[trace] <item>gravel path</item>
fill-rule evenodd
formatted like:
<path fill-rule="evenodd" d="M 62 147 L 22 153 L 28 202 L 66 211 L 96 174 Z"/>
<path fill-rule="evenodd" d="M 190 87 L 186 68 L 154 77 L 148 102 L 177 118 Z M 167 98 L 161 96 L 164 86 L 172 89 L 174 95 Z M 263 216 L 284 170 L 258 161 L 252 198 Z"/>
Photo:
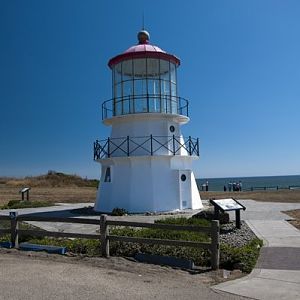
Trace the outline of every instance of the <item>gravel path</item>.
<path fill-rule="evenodd" d="M 246 223 L 243 220 L 241 223 L 241 229 L 237 229 L 235 226 L 235 222 L 231 222 L 227 224 L 225 224 L 221 226 L 220 237 L 220 241 L 221 243 L 225 243 L 235 247 L 241 247 L 245 245 L 251 241 L 256 238 L 256 236 Z"/>

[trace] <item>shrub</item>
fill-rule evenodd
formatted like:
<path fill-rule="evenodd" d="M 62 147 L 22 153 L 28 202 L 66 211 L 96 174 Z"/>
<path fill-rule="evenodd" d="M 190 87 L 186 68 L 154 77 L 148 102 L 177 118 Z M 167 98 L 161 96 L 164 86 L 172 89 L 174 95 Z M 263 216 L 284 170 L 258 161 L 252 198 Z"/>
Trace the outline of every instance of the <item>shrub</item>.
<path fill-rule="evenodd" d="M 113 209 L 111 213 L 112 216 L 121 216 L 128 215 L 128 211 L 126 209 L 122 208 L 119 208 L 117 207 Z"/>

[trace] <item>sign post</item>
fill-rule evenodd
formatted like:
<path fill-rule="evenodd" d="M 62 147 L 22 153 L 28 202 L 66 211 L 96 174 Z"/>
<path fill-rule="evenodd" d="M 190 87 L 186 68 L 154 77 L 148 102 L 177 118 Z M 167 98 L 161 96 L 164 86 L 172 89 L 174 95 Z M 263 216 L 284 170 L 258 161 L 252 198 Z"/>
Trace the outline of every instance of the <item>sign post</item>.
<path fill-rule="evenodd" d="M 214 207 L 214 215 L 215 219 L 219 220 L 220 211 L 224 212 L 227 211 L 235 211 L 236 228 L 240 229 L 241 227 L 240 210 L 246 210 L 246 207 L 239 202 L 233 198 L 229 198 L 227 199 L 211 199 L 210 202 Z"/>

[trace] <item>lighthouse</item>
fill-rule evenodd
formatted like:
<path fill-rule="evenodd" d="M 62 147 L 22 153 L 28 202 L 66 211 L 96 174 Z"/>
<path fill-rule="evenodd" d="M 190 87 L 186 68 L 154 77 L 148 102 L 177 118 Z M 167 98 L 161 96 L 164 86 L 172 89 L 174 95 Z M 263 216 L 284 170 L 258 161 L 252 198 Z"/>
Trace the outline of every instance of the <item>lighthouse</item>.
<path fill-rule="evenodd" d="M 189 122 L 189 101 L 178 96 L 177 71 L 181 61 L 175 56 L 166 52 L 149 42 L 150 38 L 148 31 L 143 30 L 138 33 L 138 43 L 121 54 L 116 56 L 109 60 L 108 65 L 112 72 L 112 99 L 102 102 L 102 121 L 104 125 L 112 127 L 110 137 L 100 140 L 96 140 L 94 144 L 94 160 L 101 164 L 101 177 L 94 208 L 95 211 L 110 212 L 115 208 L 123 208 L 130 212 L 156 212 L 202 208 L 202 204 L 192 169 L 192 162 L 199 157 L 199 140 L 190 136 L 184 137 L 181 132 L 181 126 Z"/>

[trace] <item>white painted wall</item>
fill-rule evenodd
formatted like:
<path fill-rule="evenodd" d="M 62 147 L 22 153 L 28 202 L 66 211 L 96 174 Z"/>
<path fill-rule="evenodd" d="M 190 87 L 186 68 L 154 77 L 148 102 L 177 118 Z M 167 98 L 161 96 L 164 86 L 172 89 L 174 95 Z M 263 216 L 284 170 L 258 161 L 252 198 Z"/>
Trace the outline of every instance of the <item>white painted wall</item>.
<path fill-rule="evenodd" d="M 126 137 L 129 136 L 131 140 L 129 144 L 131 151 L 148 138 L 138 138 L 153 135 L 161 143 L 166 143 L 168 149 L 173 149 L 173 134 L 183 144 L 183 139 L 180 126 L 188 122 L 189 118 L 177 115 L 156 113 L 142 113 L 115 117 L 104 121 L 105 125 L 112 125 L 110 150 L 116 150 L 110 158 L 97 160 L 102 164 L 102 174 L 96 200 L 94 210 L 104 212 L 111 212 L 115 207 L 123 208 L 131 212 L 153 212 L 179 210 L 185 208 L 197 209 L 202 207 L 202 203 L 200 197 L 192 170 L 192 162 L 195 158 L 188 155 L 187 151 L 183 147 L 174 155 L 167 149 L 162 147 L 151 156 L 146 150 L 141 147 L 137 149 L 129 156 L 127 156 L 127 146 Z M 104 182 L 105 176 L 105 170 L 109 165 L 111 169 L 111 182 Z M 151 148 L 148 140 L 143 146 L 147 149 Z M 181 178 L 182 173 L 186 175 L 186 181 L 182 183 Z M 153 148 L 155 149 L 160 146 L 153 140 Z M 174 126 L 175 132 L 170 132 L 170 126 Z M 118 145 L 121 149 L 117 149 Z"/>
<path fill-rule="evenodd" d="M 201 208 L 202 204 L 198 190 L 192 193 L 191 188 L 193 185 L 192 178 L 195 180 L 190 170 L 175 170 L 171 167 L 173 156 L 149 156 L 145 157 L 132 157 L 114 158 L 110 159 L 112 176 L 112 181 L 108 183 L 103 182 L 104 176 L 101 177 L 101 181 L 95 205 L 95 211 L 110 212 L 116 207 L 123 208 L 131 212 L 162 211 L 166 211 L 182 209 L 182 200 L 187 202 L 186 208 Z M 187 188 L 181 193 L 180 186 L 180 174 L 184 173 L 188 174 L 187 179 L 184 183 Z"/>

